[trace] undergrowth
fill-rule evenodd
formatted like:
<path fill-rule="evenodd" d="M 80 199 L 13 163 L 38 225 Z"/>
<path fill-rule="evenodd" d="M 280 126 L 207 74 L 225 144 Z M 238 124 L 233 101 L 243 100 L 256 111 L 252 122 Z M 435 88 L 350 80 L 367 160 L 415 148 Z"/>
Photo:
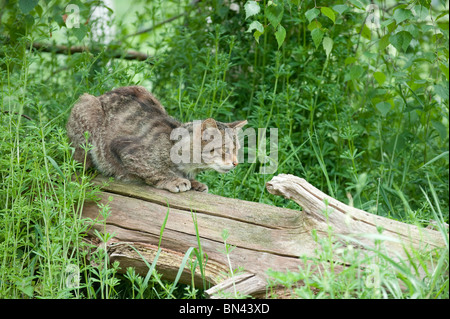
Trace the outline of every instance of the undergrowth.
<path fill-rule="evenodd" d="M 92 247 L 82 239 L 89 226 L 80 217 L 84 201 L 96 199 L 97 189 L 90 183 L 92 172 L 86 172 L 83 163 L 74 162 L 64 126 L 71 108 L 82 93 L 99 95 L 119 86 L 139 84 L 151 89 L 172 115 L 183 121 L 213 117 L 224 122 L 247 118 L 250 128 L 278 128 L 277 171 L 273 174 L 258 174 L 263 159 L 275 161 L 267 156 L 258 157 L 255 163 L 242 163 L 230 174 L 204 173 L 199 177 L 214 194 L 296 209 L 300 209 L 295 203 L 266 193 L 265 184 L 276 174 L 287 173 L 302 177 L 331 196 L 372 213 L 425 227 L 436 223 L 447 244 L 442 251 L 417 253 L 404 265 L 389 259 L 381 248 L 373 252 L 375 257 L 359 256 L 351 245 L 338 247 L 331 231 L 328 238 L 321 240 L 316 259 L 304 263 L 309 266 L 292 273 L 271 273 L 273 283 L 281 283 L 295 296 L 306 298 L 448 298 L 448 196 L 448 128 L 448 2 L 408 1 L 401 4 L 391 1 L 375 1 L 381 24 L 373 29 L 366 26 L 368 1 L 339 1 L 333 4 L 317 1 L 258 1 L 256 10 L 253 1 L 199 1 L 136 1 L 125 9 L 123 3 L 107 9 L 104 21 L 92 16 L 92 9 L 105 6 L 102 1 L 70 1 L 80 8 L 79 28 L 68 28 L 64 20 L 66 1 L 0 1 L 0 298 L 200 298 L 204 288 L 165 282 L 149 264 L 149 274 L 143 277 L 130 268 L 118 275 L 118 264 L 109 264 L 106 250 Z M 337 276 L 326 265 L 324 272 L 313 275 L 312 270 L 330 260 L 337 253 L 356 264 Z M 183 267 L 204 267 L 203 256 L 200 239 L 187 256 Z M 123 60 L 129 49 L 149 53 L 147 61 Z M 90 49 L 82 52 L 59 51 L 57 45 L 68 47 L 83 45 Z M 114 234 L 97 233 L 99 242 L 107 242 Z M 226 255 L 232 256 L 232 248 L 225 238 Z M 116 34 L 111 40 L 106 34 L 113 26 Z M 108 215 L 108 206 L 102 206 L 99 211 Z M 304 280 L 304 287 L 293 284 L 299 279 Z M 151 31 L 133 34 L 152 25 Z M 379 268 L 355 266 L 375 264 Z M 421 277 L 415 271 L 420 268 L 425 275 Z M 372 286 L 376 271 L 379 281 Z"/>

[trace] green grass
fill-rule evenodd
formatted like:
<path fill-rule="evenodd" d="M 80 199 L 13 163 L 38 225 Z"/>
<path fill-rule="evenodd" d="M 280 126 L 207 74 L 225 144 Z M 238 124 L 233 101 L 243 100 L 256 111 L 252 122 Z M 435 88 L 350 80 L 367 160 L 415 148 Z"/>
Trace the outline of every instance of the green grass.
<path fill-rule="evenodd" d="M 286 38 L 280 48 L 264 11 L 245 20 L 244 1 L 238 1 L 240 12 L 231 11 L 223 2 L 198 3 L 193 10 L 187 1 L 135 2 L 128 7 L 122 4 L 115 7 L 117 37 L 108 48 L 92 37 L 91 22 L 78 30 L 65 28 L 61 16 L 65 4 L 61 1 L 41 3 L 25 14 L 17 1 L 0 2 L 0 298 L 201 298 L 204 287 L 165 282 L 149 263 L 149 273 L 142 277 L 129 268 L 120 276 L 117 264 L 109 264 L 106 252 L 100 247 L 91 257 L 99 267 L 88 261 L 87 252 L 92 247 L 82 239 L 88 226 L 80 217 L 84 200 L 95 199 L 97 190 L 90 184 L 91 174 L 84 171 L 83 164 L 74 162 L 64 125 L 72 106 L 83 92 L 99 95 L 117 86 L 140 84 L 151 89 L 172 115 L 184 121 L 212 116 L 224 122 L 247 118 L 252 128 L 278 128 L 278 170 L 273 174 L 258 174 L 262 162 L 241 164 L 230 174 L 202 173 L 199 178 L 208 185 L 211 193 L 300 210 L 294 202 L 267 193 L 264 184 L 275 175 L 285 173 L 297 175 L 337 199 L 373 213 L 423 227 L 435 224 L 447 243 L 443 249 L 432 252 L 415 251 L 405 263 L 397 263 L 382 253 L 382 237 L 376 239 L 379 247 L 370 258 L 347 246 L 339 246 L 332 231 L 327 238 L 319 241 L 321 248 L 308 268 L 289 273 L 271 273 L 273 283 L 281 283 L 297 298 L 448 298 L 448 215 L 449 210 L 448 129 L 448 18 L 441 14 L 449 8 L 447 3 L 426 7 L 427 18 L 418 13 L 418 3 L 410 2 L 404 8 L 417 10 L 404 21 L 395 21 L 393 9 L 386 11 L 382 28 L 375 30 L 361 30 L 364 12 L 345 2 L 346 7 L 333 7 L 336 18 L 334 22 L 321 13 L 315 18 L 325 36 L 333 40 L 331 55 L 327 55 L 322 44 L 314 45 L 310 23 L 304 13 L 314 7 L 314 1 L 304 1 L 299 9 L 294 1 L 285 1 L 281 23 L 286 30 Z M 67 54 L 35 51 L 32 44 L 36 42 L 70 46 L 84 45 L 97 49 L 90 52 Z M 204 268 L 204 255 L 200 241 L 186 253 L 182 267 Z M 112 51 L 140 50 L 154 56 L 149 63 L 110 58 Z M 131 37 L 126 36 L 186 11 L 190 13 L 149 33 Z M 401 31 L 413 34 L 414 39 L 405 50 L 395 50 L 395 34 Z M 329 261 L 337 253 L 354 266 L 336 275 Z M 252 21 L 264 22 L 265 32 L 256 43 L 252 33 L 245 32 Z M 89 19 L 91 4 L 75 1 L 80 5 L 82 26 Z M 232 249 L 224 235 L 225 253 L 232 260 Z M 105 243 L 113 234 L 97 233 L 98 240 Z M 79 271 L 81 278 L 78 288 L 73 290 L 75 275 Z M 377 6 L 389 8 L 395 2 L 377 1 Z M 312 274 L 318 265 L 326 268 L 324 272 Z M 104 214 L 110 213 L 107 205 L 98 208 Z M 303 287 L 295 284 L 297 279 L 305 280 Z M 235 266 L 230 262 L 230 275 Z M 364 268 L 361 264 L 378 266 Z"/>

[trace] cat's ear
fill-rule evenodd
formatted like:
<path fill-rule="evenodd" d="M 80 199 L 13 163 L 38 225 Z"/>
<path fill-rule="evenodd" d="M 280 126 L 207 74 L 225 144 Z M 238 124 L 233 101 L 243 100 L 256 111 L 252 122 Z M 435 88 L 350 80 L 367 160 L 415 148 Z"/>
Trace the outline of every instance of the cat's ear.
<path fill-rule="evenodd" d="M 233 129 L 239 129 L 246 125 L 249 122 L 246 120 L 242 120 L 244 121 L 237 121 L 229 123 L 227 123 L 227 126 Z"/>
<path fill-rule="evenodd" d="M 208 118 L 202 122 L 201 130 L 203 131 L 209 128 L 213 128 L 218 129 L 216 121 L 212 118 Z"/>

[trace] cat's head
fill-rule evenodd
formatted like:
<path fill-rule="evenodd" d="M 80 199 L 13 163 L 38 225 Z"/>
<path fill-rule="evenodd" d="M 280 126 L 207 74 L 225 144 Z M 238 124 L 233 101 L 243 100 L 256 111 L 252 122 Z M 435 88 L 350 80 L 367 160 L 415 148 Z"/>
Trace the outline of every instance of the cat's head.
<path fill-rule="evenodd" d="M 195 121 L 183 124 L 179 129 L 178 135 L 182 138 L 173 138 L 180 141 L 176 142 L 171 153 L 172 161 L 178 165 L 180 169 L 186 172 L 212 169 L 223 174 L 235 168 L 238 164 L 238 152 L 240 148 L 239 140 L 237 134 L 239 129 L 246 125 L 248 121 L 237 121 L 230 123 L 223 123 L 210 118 L 202 121 Z"/>

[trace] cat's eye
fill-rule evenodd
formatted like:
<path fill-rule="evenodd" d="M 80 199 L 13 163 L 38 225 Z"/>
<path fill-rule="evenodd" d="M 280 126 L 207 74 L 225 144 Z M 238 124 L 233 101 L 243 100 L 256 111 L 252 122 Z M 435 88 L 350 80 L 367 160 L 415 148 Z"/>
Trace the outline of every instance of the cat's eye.
<path fill-rule="evenodd" d="M 218 154 L 220 154 L 221 150 L 222 149 L 218 148 L 216 149 L 212 149 L 210 152 L 211 155 Z"/>

